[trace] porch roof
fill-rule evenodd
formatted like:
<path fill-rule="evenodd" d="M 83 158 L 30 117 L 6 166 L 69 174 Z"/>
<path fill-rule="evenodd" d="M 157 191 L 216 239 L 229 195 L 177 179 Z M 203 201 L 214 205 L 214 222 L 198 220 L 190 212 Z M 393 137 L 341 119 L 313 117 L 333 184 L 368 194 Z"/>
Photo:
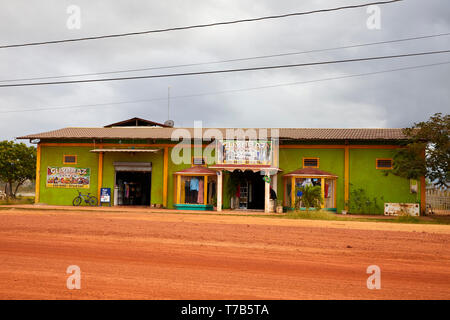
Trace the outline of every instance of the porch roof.
<path fill-rule="evenodd" d="M 334 178 L 338 178 L 338 176 L 334 174 L 314 168 L 303 168 L 288 173 L 283 176 L 284 177 L 321 177 Z"/>
<path fill-rule="evenodd" d="M 199 175 L 203 176 L 207 175 L 211 176 L 215 175 L 214 176 L 218 173 L 214 170 L 210 169 L 206 167 L 200 166 L 195 166 L 179 171 L 178 171 L 173 174 L 182 175 Z"/>

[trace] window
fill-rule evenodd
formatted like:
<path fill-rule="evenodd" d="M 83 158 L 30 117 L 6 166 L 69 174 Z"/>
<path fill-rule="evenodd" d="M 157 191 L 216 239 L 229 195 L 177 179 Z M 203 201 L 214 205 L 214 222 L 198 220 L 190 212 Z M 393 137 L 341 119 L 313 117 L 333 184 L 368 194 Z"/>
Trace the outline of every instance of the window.
<path fill-rule="evenodd" d="M 205 158 L 201 157 L 192 157 L 192 165 L 197 166 L 206 166 L 206 163 Z"/>
<path fill-rule="evenodd" d="M 64 155 L 63 158 L 63 164 L 77 164 L 77 156 L 75 155 Z"/>
<path fill-rule="evenodd" d="M 391 159 L 376 159 L 376 169 L 392 169 L 393 167 L 393 160 Z"/>
<path fill-rule="evenodd" d="M 303 168 L 319 168 L 319 158 L 303 158 Z"/>

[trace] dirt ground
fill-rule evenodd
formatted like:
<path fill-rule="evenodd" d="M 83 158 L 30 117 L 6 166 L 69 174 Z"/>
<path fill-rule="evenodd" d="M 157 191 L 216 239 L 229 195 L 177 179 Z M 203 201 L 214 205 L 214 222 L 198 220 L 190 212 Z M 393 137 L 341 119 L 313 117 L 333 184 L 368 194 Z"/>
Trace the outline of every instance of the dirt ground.
<path fill-rule="evenodd" d="M 423 225 L 374 222 L 292 220 L 276 218 L 222 215 L 161 213 L 139 210 L 81 211 L 56 208 L 43 210 L 29 210 L 18 208 L 11 210 L 0 209 L 0 250 L 0 299 L 450 299 L 450 225 Z M 81 290 L 68 290 L 65 284 L 69 275 L 65 271 L 70 264 L 81 268 Z M 378 265 L 381 270 L 381 290 L 368 290 L 366 283 L 368 276 L 366 270 L 369 265 Z"/>

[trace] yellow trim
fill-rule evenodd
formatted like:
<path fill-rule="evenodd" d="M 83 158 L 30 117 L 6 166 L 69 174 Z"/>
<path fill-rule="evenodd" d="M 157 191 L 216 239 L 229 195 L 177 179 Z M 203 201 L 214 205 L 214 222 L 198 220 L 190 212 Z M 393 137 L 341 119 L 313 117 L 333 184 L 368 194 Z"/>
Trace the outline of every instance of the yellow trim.
<path fill-rule="evenodd" d="M 319 168 L 320 164 L 320 158 L 318 157 L 303 157 L 302 160 L 302 164 L 303 168 Z M 312 159 L 317 160 L 317 166 L 305 166 L 305 160 L 307 160 L 308 159 Z"/>
<path fill-rule="evenodd" d="M 102 152 L 99 153 L 98 164 L 98 183 L 97 198 L 100 204 L 100 194 L 102 186 L 103 178 L 103 159 L 104 153 Z"/>
<path fill-rule="evenodd" d="M 280 145 L 279 148 L 286 149 L 322 149 L 320 148 L 327 149 L 344 149 L 347 147 L 353 149 L 391 149 L 404 148 L 404 147 L 396 145 Z"/>
<path fill-rule="evenodd" d="M 389 170 L 393 169 L 393 159 L 391 158 L 376 158 L 376 169 L 383 170 Z M 378 165 L 378 161 L 381 160 L 387 160 L 391 161 L 391 167 L 379 167 Z"/>
<path fill-rule="evenodd" d="M 349 148 L 347 145 L 344 150 L 344 172 L 345 170 L 344 177 L 344 184 L 345 188 L 344 192 L 344 196 L 345 210 L 349 210 L 348 202 L 349 200 Z"/>
<path fill-rule="evenodd" d="M 176 144 L 126 144 L 110 143 L 112 144 L 107 143 L 103 143 L 102 145 L 110 147 L 130 147 L 134 146 L 141 147 L 174 147 L 178 145 Z M 57 146 L 62 147 L 66 146 L 77 147 L 89 147 L 98 146 L 101 144 L 91 143 L 41 143 L 42 146 L 50 146 L 52 147 Z M 181 147 L 193 147 L 193 145 L 181 145 Z M 208 144 L 203 144 L 202 147 L 204 147 L 208 146 Z"/>
<path fill-rule="evenodd" d="M 36 172 L 35 191 L 35 203 L 39 203 L 40 195 L 40 176 L 41 156 L 41 145 L 39 144 L 37 145 L 36 164 Z"/>
<path fill-rule="evenodd" d="M 168 147 L 164 147 L 164 154 L 163 173 L 163 207 L 167 207 L 167 203 L 168 187 Z"/>
<path fill-rule="evenodd" d="M 422 176 L 420 179 L 420 206 L 421 214 L 424 215 L 426 214 L 426 181 L 425 176 Z M 424 148 L 421 155 L 424 160 L 425 158 L 426 154 Z"/>
<path fill-rule="evenodd" d="M 292 177 L 291 180 L 291 207 L 295 209 L 295 192 L 296 194 L 295 185 L 295 177 Z"/>
<path fill-rule="evenodd" d="M 334 186 L 334 208 L 337 208 L 337 181 L 335 181 L 333 182 Z"/>
<path fill-rule="evenodd" d="M 78 156 L 76 155 L 63 155 L 63 164 L 76 164 L 78 163 L 77 159 L 78 161 Z M 75 162 L 66 162 L 66 157 L 75 157 Z"/>
<path fill-rule="evenodd" d="M 177 178 L 177 185 L 176 202 L 178 204 L 180 204 L 181 190 L 181 175 L 178 175 Z"/>
<path fill-rule="evenodd" d="M 306 176 L 302 175 L 294 176 L 284 176 L 284 178 L 290 178 L 295 177 L 293 178 L 307 179 L 311 179 L 315 178 L 320 179 L 324 178 L 325 179 L 336 180 L 337 178 L 338 177 L 326 176 L 318 176 L 310 175 Z"/>
<path fill-rule="evenodd" d="M 343 149 L 346 147 L 358 149 L 390 149 L 405 148 L 398 145 L 342 145 L 279 145 L 279 148 L 286 149 L 321 149 L 319 148 L 328 149 Z M 102 143 L 106 146 L 115 147 L 127 147 L 131 146 L 150 147 L 173 147 L 178 144 L 134 144 Z M 88 143 L 56 143 L 42 142 L 41 145 L 44 146 L 97 146 L 100 144 Z M 193 147 L 193 145 L 183 145 L 183 147 Z M 208 146 L 210 144 L 203 144 L 202 147 Z"/>
<path fill-rule="evenodd" d="M 207 193 L 208 195 L 207 191 L 208 181 L 208 177 L 206 174 L 204 177 L 204 205 L 208 204 L 207 203 Z"/>
<path fill-rule="evenodd" d="M 422 215 L 426 214 L 426 181 L 424 176 L 423 175 L 420 179 L 420 201 L 421 213 Z"/>
<path fill-rule="evenodd" d="M 323 202 L 321 205 L 321 208 L 324 208 L 325 206 L 325 179 L 323 178 L 321 178 L 321 191 Z"/>

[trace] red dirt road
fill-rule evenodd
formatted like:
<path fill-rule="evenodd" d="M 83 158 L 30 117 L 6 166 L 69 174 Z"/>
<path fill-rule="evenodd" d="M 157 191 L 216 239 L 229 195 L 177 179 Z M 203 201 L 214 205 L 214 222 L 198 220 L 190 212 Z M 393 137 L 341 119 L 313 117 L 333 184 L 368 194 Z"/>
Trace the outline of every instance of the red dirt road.
<path fill-rule="evenodd" d="M 202 215 L 163 213 L 96 211 L 26 210 L 0 210 L 0 299 L 450 299 L 450 225 L 408 225 L 402 224 L 274 219 L 261 217 Z M 78 265 L 81 270 L 81 290 L 68 290 L 66 286 L 68 265 Z M 378 265 L 381 269 L 381 290 L 369 290 L 366 285 L 368 265 Z"/>

